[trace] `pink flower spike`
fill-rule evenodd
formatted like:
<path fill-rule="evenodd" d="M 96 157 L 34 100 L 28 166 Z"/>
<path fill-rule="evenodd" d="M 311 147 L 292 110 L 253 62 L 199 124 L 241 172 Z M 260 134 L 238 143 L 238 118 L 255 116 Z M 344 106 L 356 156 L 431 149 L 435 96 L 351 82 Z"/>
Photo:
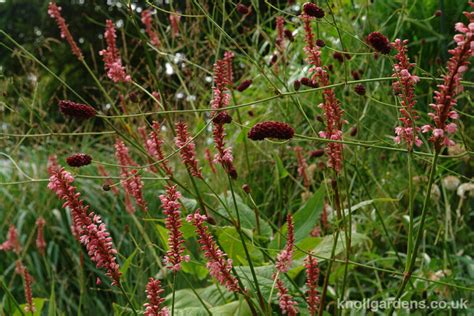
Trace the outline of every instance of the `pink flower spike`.
<path fill-rule="evenodd" d="M 18 233 L 14 225 L 10 225 L 8 233 L 7 240 L 0 244 L 0 250 L 7 251 L 13 251 L 17 254 L 20 254 L 21 250 L 21 247 L 20 242 L 18 239 Z"/>
<path fill-rule="evenodd" d="M 153 157 L 155 160 L 159 162 L 158 164 L 168 176 L 173 177 L 173 171 L 169 165 L 167 160 L 163 152 L 162 146 L 164 142 L 160 136 L 160 131 L 161 127 L 159 123 L 154 120 L 152 126 L 153 130 L 148 134 L 148 137 L 146 137 L 146 133 L 144 136 L 145 146 L 149 155 Z"/>
<path fill-rule="evenodd" d="M 107 49 L 99 51 L 99 53 L 103 58 L 108 77 L 115 82 L 127 82 L 131 81 L 131 77 L 126 74 L 125 67 L 123 67 L 119 51 L 116 46 L 116 34 L 114 25 L 112 20 L 106 20 L 106 30 L 104 34 L 105 39 L 107 44 Z"/>
<path fill-rule="evenodd" d="M 116 250 L 113 246 L 111 237 L 100 217 L 92 212 L 89 212 L 89 206 L 85 206 L 80 198 L 81 195 L 72 184 L 74 180 L 73 176 L 62 168 L 60 168 L 50 177 L 49 181 L 48 188 L 55 192 L 60 199 L 65 201 L 63 205 L 64 208 L 68 207 L 71 211 L 73 222 L 73 231 L 79 235 L 79 241 L 84 245 L 91 260 L 96 263 L 96 268 L 104 268 L 107 274 L 112 280 L 112 285 L 120 286 L 120 271 L 119 266 L 116 261 Z"/>
<path fill-rule="evenodd" d="M 305 260 L 306 276 L 307 276 L 306 281 L 307 290 L 306 293 L 306 299 L 310 313 L 312 316 L 316 315 L 319 309 L 320 299 L 319 294 L 317 288 L 320 270 L 319 271 L 318 263 L 317 259 L 310 254 L 309 254 Z"/>
<path fill-rule="evenodd" d="M 43 217 L 39 217 L 36 221 L 37 229 L 36 247 L 37 247 L 41 255 L 44 255 L 46 247 L 46 243 L 44 239 L 44 226 L 46 223 L 46 222 Z"/>
<path fill-rule="evenodd" d="M 210 273 L 221 285 L 226 287 L 230 291 L 243 293 L 244 291 L 240 286 L 237 279 L 231 274 L 232 268 L 232 259 L 226 259 L 227 256 L 218 246 L 210 233 L 208 228 L 204 223 L 207 219 L 206 215 L 201 215 L 199 208 L 195 213 L 187 216 L 186 220 L 194 225 L 199 239 L 199 244 L 201 245 L 201 249 L 204 253 L 204 257 L 207 259 L 207 267 Z"/>
<path fill-rule="evenodd" d="M 175 124 L 176 128 L 176 133 L 177 135 L 175 139 L 176 146 L 180 149 L 180 155 L 182 160 L 193 177 L 203 178 L 200 167 L 198 167 L 198 161 L 196 157 L 195 149 L 195 145 L 191 137 L 188 133 L 187 126 L 185 122 L 178 122 Z"/>
<path fill-rule="evenodd" d="M 161 284 L 159 280 L 150 277 L 146 287 L 146 291 L 148 302 L 144 304 L 145 309 L 144 316 L 169 316 L 169 312 L 167 307 L 162 307 L 163 302 L 164 304 L 165 299 L 159 296 L 165 291 L 161 288 Z"/>
<path fill-rule="evenodd" d="M 181 231 L 182 224 L 180 208 L 181 206 L 178 200 L 181 196 L 180 192 L 176 190 L 176 186 L 168 186 L 166 189 L 166 195 L 160 195 L 160 199 L 162 204 L 163 213 L 167 216 L 166 221 L 166 227 L 169 232 L 168 245 L 169 249 L 166 254 L 164 260 L 167 268 L 175 272 L 181 270 L 181 261 L 189 261 L 189 256 L 183 256 L 185 248 L 183 246 L 184 241 L 182 232 Z"/>
<path fill-rule="evenodd" d="M 24 288 L 26 303 L 26 305 L 24 309 L 26 313 L 34 313 L 36 310 L 35 306 L 33 302 L 31 284 L 32 286 L 32 279 L 27 269 L 23 268 Z"/>
<path fill-rule="evenodd" d="M 143 183 L 139 174 L 136 169 L 128 170 L 132 167 L 137 165 L 132 159 L 129 154 L 129 151 L 125 144 L 121 139 L 117 139 L 115 145 L 115 153 L 117 160 L 121 166 L 121 183 L 126 193 L 127 194 L 135 199 L 137 205 L 144 211 L 148 210 L 146 201 L 144 199 L 142 191 L 143 187 Z M 130 203 L 126 203 L 128 213 L 133 213 L 136 211 Z"/>
<path fill-rule="evenodd" d="M 276 287 L 278 291 L 277 295 L 279 299 L 279 305 L 283 315 L 287 314 L 289 316 L 295 316 L 299 313 L 298 304 L 288 292 L 288 290 L 280 279 L 276 279 Z"/>
<path fill-rule="evenodd" d="M 67 24 L 65 20 L 62 16 L 60 10 L 61 12 L 61 7 L 57 6 L 55 2 L 50 2 L 48 6 L 48 13 L 51 18 L 55 19 L 61 33 L 61 38 L 65 38 L 69 44 L 71 48 L 72 53 L 81 61 L 83 60 L 83 56 L 81 51 L 75 42 L 70 32 Z"/>
<path fill-rule="evenodd" d="M 152 23 L 152 11 L 148 9 L 142 12 L 141 16 L 141 20 L 142 22 L 145 26 L 145 30 L 149 37 L 152 44 L 153 45 L 158 48 L 161 44 L 157 34 L 153 28 Z"/>
<path fill-rule="evenodd" d="M 281 273 L 287 273 L 290 268 L 292 263 L 295 239 L 294 238 L 294 227 L 293 218 L 291 214 L 287 214 L 287 240 L 285 248 L 278 254 L 275 265 L 276 269 Z"/>

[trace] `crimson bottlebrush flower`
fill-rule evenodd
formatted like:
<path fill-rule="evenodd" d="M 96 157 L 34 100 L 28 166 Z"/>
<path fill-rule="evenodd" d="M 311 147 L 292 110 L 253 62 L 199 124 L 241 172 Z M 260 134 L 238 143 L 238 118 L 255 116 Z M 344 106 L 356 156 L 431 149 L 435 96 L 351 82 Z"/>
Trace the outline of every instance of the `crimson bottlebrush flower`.
<path fill-rule="evenodd" d="M 285 21 L 283 17 L 281 16 L 277 16 L 276 19 L 276 28 L 277 34 L 276 43 L 277 49 L 282 50 L 284 49 L 284 25 Z"/>
<path fill-rule="evenodd" d="M 169 311 L 167 307 L 163 307 L 162 305 L 166 299 L 159 297 L 165 291 L 161 287 L 161 282 L 157 279 L 150 277 L 148 282 L 146 286 L 146 291 L 148 302 L 144 304 L 145 309 L 144 316 L 169 316 Z"/>
<path fill-rule="evenodd" d="M 301 18 L 303 21 L 303 25 L 305 33 L 305 37 L 306 47 L 308 47 L 310 49 L 314 47 L 314 35 L 312 30 L 311 21 L 315 18 L 303 13 L 301 16 Z"/>
<path fill-rule="evenodd" d="M 258 123 L 251 128 L 247 135 L 249 139 L 256 141 L 263 140 L 266 138 L 272 138 L 276 139 L 287 140 L 293 138 L 294 134 L 294 129 L 288 124 L 283 122 L 271 121 L 264 122 Z"/>
<path fill-rule="evenodd" d="M 18 239 L 18 234 L 16 229 L 14 225 L 10 225 L 7 237 L 7 240 L 0 244 L 0 250 L 7 251 L 13 251 L 17 254 L 20 254 L 21 250 L 21 247 L 20 242 Z"/>
<path fill-rule="evenodd" d="M 391 50 L 391 47 L 388 38 L 384 35 L 379 32 L 373 32 L 369 34 L 367 38 L 367 42 L 377 51 L 383 54 L 389 54 Z"/>
<path fill-rule="evenodd" d="M 355 84 L 354 90 L 358 95 L 363 96 L 366 94 L 366 89 L 364 85 L 362 84 L 357 84 L 356 86 Z"/>
<path fill-rule="evenodd" d="M 163 141 L 160 136 L 160 129 L 161 129 L 160 125 L 157 121 L 153 121 L 152 126 L 152 131 L 148 135 L 148 137 L 144 137 L 145 144 L 145 148 L 146 148 L 149 155 L 153 157 L 157 161 L 159 161 L 159 166 L 163 169 L 165 173 L 171 177 L 173 176 L 173 171 L 169 165 L 168 161 L 165 156 L 162 149 Z"/>
<path fill-rule="evenodd" d="M 281 273 L 287 273 L 290 268 L 292 263 L 295 239 L 294 234 L 294 227 L 293 218 L 291 214 L 287 214 L 287 240 L 285 248 L 277 255 L 275 266 L 277 270 Z"/>
<path fill-rule="evenodd" d="M 317 46 L 322 48 L 326 46 L 324 45 L 326 45 L 324 40 L 320 39 L 318 39 L 317 38 L 316 43 Z"/>
<path fill-rule="evenodd" d="M 28 268 L 23 268 L 24 288 L 26 302 L 26 306 L 24 308 L 25 312 L 30 313 L 34 313 L 36 310 L 35 306 L 33 302 L 31 284 L 32 286 L 32 279 L 27 269 Z"/>
<path fill-rule="evenodd" d="M 319 270 L 317 258 L 316 260 L 310 253 L 305 260 L 306 276 L 306 284 L 307 288 L 306 295 L 306 301 L 308 305 L 308 309 L 312 316 L 316 315 L 319 309 L 320 301 L 319 293 L 317 289 L 318 282 L 320 270 Z"/>
<path fill-rule="evenodd" d="M 252 80 L 244 80 L 236 89 L 237 91 L 242 92 L 248 88 L 249 88 L 252 83 Z"/>
<path fill-rule="evenodd" d="M 443 146 L 451 146 L 455 144 L 449 137 L 450 134 L 454 134 L 457 130 L 457 124 L 448 121 L 458 119 L 458 113 L 453 109 L 457 103 L 456 97 L 463 91 L 463 87 L 461 83 L 462 76 L 468 69 L 470 57 L 474 56 L 474 12 L 464 12 L 464 14 L 469 20 L 468 26 L 460 22 L 456 23 L 455 28 L 458 33 L 454 37 L 457 47 L 448 51 L 452 56 L 447 63 L 447 72 L 443 77 L 443 84 L 438 85 L 438 91 L 434 91 L 434 103 L 429 106 L 434 110 L 428 114 L 435 124 L 431 125 L 425 125 L 421 128 L 423 133 L 431 132 L 431 136 L 429 140 L 434 143 L 437 151 L 440 151 Z M 474 9 L 474 3 L 470 1 L 469 4 Z"/>
<path fill-rule="evenodd" d="M 230 291 L 244 293 L 243 289 L 239 285 L 238 280 L 231 274 L 232 266 L 232 259 L 226 259 L 227 256 L 218 246 L 210 233 L 208 228 L 204 223 L 207 219 L 206 215 L 201 215 L 199 209 L 195 213 L 187 216 L 187 221 L 192 223 L 195 227 L 201 248 L 207 261 L 206 265 L 210 273 L 221 285 L 226 287 Z"/>
<path fill-rule="evenodd" d="M 151 10 L 147 9 L 148 10 L 144 10 L 141 14 L 141 21 L 145 26 L 145 30 L 149 37 L 152 44 L 153 45 L 158 48 L 159 46 L 160 48 L 160 41 L 157 34 L 153 28 L 152 23 L 152 14 L 153 14 Z"/>
<path fill-rule="evenodd" d="M 205 151 L 205 158 L 208 162 L 212 172 L 213 173 L 215 174 L 217 171 L 214 165 L 213 159 L 211 155 L 210 149 L 208 148 L 206 148 Z"/>
<path fill-rule="evenodd" d="M 326 127 L 325 131 L 319 132 L 320 137 L 327 138 L 325 139 L 341 141 L 342 139 L 342 125 L 347 122 L 341 118 L 344 112 L 340 107 L 340 103 L 333 89 L 329 88 L 325 88 L 323 91 L 323 103 L 318 106 L 323 109 L 325 118 Z M 313 75 L 310 79 L 315 81 L 322 87 L 330 85 L 329 76 L 322 63 L 320 48 L 307 42 L 307 44 L 304 49 L 307 56 L 307 61 L 311 66 L 308 72 Z M 342 170 L 342 143 L 337 143 L 327 142 L 326 149 L 329 158 L 328 165 L 338 173 Z M 311 26 L 310 25 L 306 28 L 305 26 L 306 38 L 313 38 Z M 308 18 L 307 17 L 303 16 L 303 20 L 306 25 Z"/>
<path fill-rule="evenodd" d="M 72 184 L 75 178 L 61 167 L 49 179 L 48 188 L 55 192 L 60 199 L 65 201 L 63 205 L 64 208 L 68 207 L 71 211 L 74 229 L 79 235 L 79 240 L 86 248 L 88 254 L 92 261 L 96 263 L 96 268 L 104 268 L 107 274 L 112 280 L 112 285 L 119 285 L 121 273 L 115 257 L 117 252 L 113 246 L 111 237 L 100 217 L 93 212 L 89 212 L 89 206 L 85 206 L 83 202 L 80 198 L 81 195 Z"/>
<path fill-rule="evenodd" d="M 108 172 L 105 169 L 103 165 L 98 164 L 97 166 L 98 172 L 101 176 L 105 178 L 104 180 L 104 184 L 103 188 L 107 188 L 108 190 L 105 191 L 111 190 L 116 195 L 120 194 L 119 193 L 119 190 L 114 184 L 109 176 Z"/>
<path fill-rule="evenodd" d="M 236 11 L 240 14 L 245 16 L 251 12 L 251 7 L 249 7 L 241 3 L 238 3 L 236 7 Z"/>
<path fill-rule="evenodd" d="M 294 85 L 295 92 L 296 91 L 298 91 L 300 89 L 301 85 L 301 81 L 299 80 L 295 80 L 293 85 Z"/>
<path fill-rule="evenodd" d="M 136 169 L 128 170 L 132 167 L 137 165 L 132 159 L 129 154 L 129 151 L 125 144 L 121 139 L 117 139 L 115 145 L 115 154 L 118 161 L 121 166 L 121 183 L 126 193 L 130 196 L 134 197 L 136 203 L 143 211 L 147 211 L 147 204 L 143 197 L 142 189 L 143 185 L 141 178 Z M 128 213 L 133 213 L 136 211 L 130 203 L 126 203 Z"/>
<path fill-rule="evenodd" d="M 66 161 L 69 166 L 74 167 L 80 167 L 88 165 L 92 162 L 92 157 L 89 155 L 81 153 L 77 153 L 79 154 L 74 154 L 66 158 Z"/>
<path fill-rule="evenodd" d="M 293 35 L 293 32 L 288 29 L 285 29 L 284 31 L 284 35 L 290 42 L 294 42 L 295 39 Z"/>
<path fill-rule="evenodd" d="M 192 176 L 203 179 L 201 169 L 198 165 L 198 161 L 196 157 L 195 149 L 195 145 L 192 139 L 187 130 L 187 126 L 185 122 L 178 122 L 175 124 L 176 130 L 175 144 L 179 149 L 181 158 L 184 163 Z"/>
<path fill-rule="evenodd" d="M 180 31 L 179 30 L 179 25 L 181 18 L 181 16 L 177 14 L 173 13 L 169 15 L 170 26 L 171 30 L 171 34 L 173 38 L 177 38 L 175 37 L 179 36 Z"/>
<path fill-rule="evenodd" d="M 311 182 L 308 176 L 307 171 L 308 166 L 302 152 L 304 150 L 299 146 L 298 146 L 294 148 L 294 150 L 297 158 L 298 166 L 298 173 L 303 179 L 304 187 L 309 188 L 311 184 Z"/>
<path fill-rule="evenodd" d="M 313 88 L 318 88 L 318 84 L 316 80 L 311 80 L 310 78 L 304 77 L 300 79 L 301 84 L 302 84 L 308 87 Z"/>
<path fill-rule="evenodd" d="M 351 71 L 351 74 L 354 80 L 360 80 L 360 75 L 359 71 L 355 70 Z"/>
<path fill-rule="evenodd" d="M 230 124 L 232 121 L 232 117 L 226 112 L 224 111 L 222 111 L 215 115 L 212 120 L 214 124 Z"/>
<path fill-rule="evenodd" d="M 338 52 L 336 52 L 333 54 L 333 58 L 337 60 L 338 62 L 342 63 L 343 61 L 344 55 L 343 57 L 342 53 Z"/>
<path fill-rule="evenodd" d="M 102 50 L 98 53 L 103 57 L 105 68 L 108 77 L 115 82 L 129 82 L 131 78 L 126 72 L 125 68 L 122 64 L 122 62 L 119 51 L 116 46 L 116 33 L 114 25 L 112 20 L 106 20 L 106 30 L 104 34 L 105 39 L 107 44 L 107 49 Z"/>
<path fill-rule="evenodd" d="M 316 150 L 315 150 L 310 153 L 310 157 L 313 158 L 315 158 L 320 157 L 324 155 L 324 149 L 318 149 Z"/>
<path fill-rule="evenodd" d="M 290 316 L 295 316 L 299 313 L 298 304 L 294 299 L 288 292 L 288 290 L 280 279 L 276 279 L 276 287 L 278 291 L 277 294 L 279 301 L 279 305 L 282 312 L 282 314 Z"/>
<path fill-rule="evenodd" d="M 392 76 L 397 79 L 392 84 L 394 92 L 399 96 L 401 106 L 400 110 L 401 116 L 400 120 L 402 124 L 395 128 L 396 137 L 394 139 L 396 143 L 400 143 L 402 140 L 406 143 L 409 150 L 412 150 L 414 145 L 421 146 L 422 142 L 417 135 L 420 130 L 420 128 L 416 126 L 415 122 L 419 117 L 413 107 L 415 106 L 416 102 L 414 90 L 415 90 L 415 85 L 420 81 L 419 77 L 411 74 L 410 71 L 416 65 L 411 63 L 407 55 L 407 50 L 406 46 L 409 41 L 401 41 L 400 39 L 396 39 L 392 46 L 398 52 L 395 57 L 399 62 L 393 65 L 394 72 Z"/>
<path fill-rule="evenodd" d="M 75 42 L 68 28 L 68 26 L 65 20 L 61 15 L 61 7 L 58 7 L 55 2 L 50 2 L 48 6 L 48 13 L 51 18 L 55 19 L 58 26 L 61 34 L 61 38 L 65 38 L 69 44 L 71 48 L 72 53 L 81 61 L 83 60 L 83 56 L 81 51 Z"/>
<path fill-rule="evenodd" d="M 189 256 L 184 256 L 183 254 L 185 249 L 182 244 L 184 243 L 183 234 L 181 231 L 182 224 L 179 199 L 181 196 L 180 192 L 176 190 L 176 186 L 168 186 L 166 189 L 166 195 L 160 195 L 160 199 L 162 204 L 163 213 L 167 216 L 166 221 L 166 227 L 169 232 L 168 245 L 169 249 L 164 257 L 164 261 L 167 268 L 175 272 L 180 271 L 182 261 L 189 261 Z"/>
<path fill-rule="evenodd" d="M 46 247 L 46 243 L 44 239 L 44 226 L 46 223 L 46 222 L 43 217 L 39 217 L 36 221 L 37 229 L 36 246 L 38 249 L 41 255 L 44 255 Z"/>
<path fill-rule="evenodd" d="M 214 161 L 220 163 L 224 169 L 233 179 L 237 178 L 237 172 L 233 164 L 233 160 L 232 149 L 231 147 L 225 147 L 224 137 L 225 137 L 224 124 L 215 124 L 213 130 L 214 142 L 218 153 L 214 156 Z"/>
<path fill-rule="evenodd" d="M 69 116 L 80 119 L 86 119 L 91 118 L 96 116 L 97 112 L 94 108 L 88 105 L 72 102 L 74 101 L 64 100 L 60 100 L 59 102 L 59 106 L 60 110 L 64 115 Z"/>
<path fill-rule="evenodd" d="M 306 15 L 317 18 L 322 18 L 326 15 L 325 14 L 324 10 L 320 8 L 320 7 L 313 3 L 308 2 L 303 5 L 303 11 Z"/>

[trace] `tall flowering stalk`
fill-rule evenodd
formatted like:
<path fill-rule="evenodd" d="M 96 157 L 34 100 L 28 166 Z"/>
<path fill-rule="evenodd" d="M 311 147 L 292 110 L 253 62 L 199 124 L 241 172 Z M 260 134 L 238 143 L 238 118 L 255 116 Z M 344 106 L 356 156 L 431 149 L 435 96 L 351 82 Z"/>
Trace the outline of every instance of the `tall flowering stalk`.
<path fill-rule="evenodd" d="M 60 199 L 65 201 L 63 205 L 64 208 L 69 207 L 71 212 L 74 226 L 79 235 L 79 240 L 86 248 L 88 254 L 92 261 L 96 263 L 96 268 L 104 268 L 107 274 L 112 280 L 112 285 L 120 286 L 120 274 L 119 266 L 116 261 L 116 256 L 117 252 L 113 246 L 111 237 L 105 225 L 102 221 L 101 217 L 93 212 L 89 212 L 89 206 L 85 206 L 83 202 L 80 198 L 81 195 L 72 184 L 75 178 L 61 167 L 50 177 L 49 181 L 48 188 L 55 192 Z"/>
<path fill-rule="evenodd" d="M 183 254 L 185 249 L 183 245 L 184 241 L 182 231 L 181 233 L 182 222 L 180 208 L 181 206 L 178 200 L 181 196 L 180 192 L 176 190 L 176 186 L 168 186 L 166 190 L 166 195 L 160 195 L 160 199 L 162 204 L 163 213 L 167 216 L 166 221 L 166 227 L 169 232 L 168 244 L 169 248 L 164 258 L 167 268 L 175 272 L 179 271 L 181 268 L 181 263 L 184 261 L 189 261 L 189 256 L 184 256 Z"/>
<path fill-rule="evenodd" d="M 398 51 L 395 57 L 399 62 L 393 65 L 394 73 L 391 77 L 398 78 L 392 84 L 393 90 L 401 99 L 400 103 L 401 105 L 400 111 L 401 115 L 400 121 L 402 125 L 395 128 L 396 137 L 394 142 L 399 143 L 403 140 L 410 151 L 412 150 L 414 145 L 421 146 L 422 142 L 417 135 L 420 130 L 416 125 L 415 121 L 419 118 L 414 108 L 416 102 L 414 90 L 415 90 L 415 86 L 420 80 L 418 76 L 412 75 L 410 71 L 414 68 L 415 64 L 411 63 L 407 55 L 407 40 L 401 41 L 400 39 L 396 39 L 392 45 L 393 48 Z"/>
<path fill-rule="evenodd" d="M 340 108 L 340 103 L 336 96 L 334 89 L 326 88 L 323 91 L 323 97 L 324 101 L 318 106 L 324 110 L 326 127 L 325 131 L 318 132 L 321 137 L 331 140 L 342 141 L 342 127 L 345 122 L 342 118 L 344 111 Z M 306 45 L 304 49 L 307 56 L 307 62 L 311 65 L 309 72 L 311 75 L 311 80 L 318 83 L 321 86 L 330 86 L 329 75 L 322 63 L 320 55 L 321 54 L 319 46 L 314 46 L 314 36 L 312 31 L 311 22 L 314 17 L 303 13 L 302 18 L 304 25 Z M 328 165 L 338 174 L 342 169 L 342 152 L 343 148 L 342 143 L 327 142 L 326 149 L 328 157 Z"/>
<path fill-rule="evenodd" d="M 195 213 L 187 216 L 187 221 L 192 223 L 195 226 L 201 248 L 207 261 L 207 267 L 210 273 L 221 285 L 226 287 L 230 291 L 244 293 L 243 289 L 239 285 L 238 280 L 231 274 L 232 266 L 232 259 L 226 259 L 226 255 L 218 246 L 210 233 L 208 228 L 204 223 L 207 219 L 206 215 L 201 215 L 199 209 Z"/>
<path fill-rule="evenodd" d="M 55 2 L 50 2 L 48 6 L 48 13 L 51 18 L 55 19 L 56 22 L 60 30 L 61 38 L 65 38 L 69 44 L 71 48 L 72 53 L 81 61 L 83 60 L 83 56 L 81 51 L 74 40 L 70 32 L 67 24 L 65 20 L 61 14 L 61 7 L 57 6 Z"/>
<path fill-rule="evenodd" d="M 318 282 L 320 270 L 319 271 L 318 263 L 317 259 L 310 254 L 309 254 L 305 260 L 306 276 L 306 284 L 307 288 L 306 295 L 306 300 L 311 316 L 316 315 L 319 309 L 320 301 L 319 293 L 317 289 Z"/>
<path fill-rule="evenodd" d="M 195 145 L 191 137 L 188 133 L 187 126 L 185 122 L 177 122 L 175 125 L 176 129 L 176 133 L 175 142 L 176 146 L 180 149 L 180 155 L 182 160 L 193 177 L 203 178 L 201 171 L 201 169 L 198 165 L 198 161 L 196 157 L 195 149 Z"/>
<path fill-rule="evenodd" d="M 112 20 L 106 20 L 106 29 L 104 35 L 106 41 L 107 47 L 106 49 L 100 51 L 99 54 L 103 57 L 105 69 L 109 78 L 115 82 L 129 82 L 131 78 L 126 72 L 125 68 L 122 64 L 120 53 L 116 46 L 116 33 L 114 25 Z"/>
<path fill-rule="evenodd" d="M 230 93 L 228 86 L 233 85 L 233 75 L 232 62 L 234 55 L 232 52 L 226 52 L 223 59 L 217 60 L 214 66 L 214 78 L 213 99 L 211 104 L 213 109 L 216 110 L 227 107 L 230 101 Z M 217 153 L 214 158 L 214 161 L 220 163 L 226 172 L 233 178 L 237 178 L 237 172 L 233 164 L 232 147 L 225 147 L 225 135 L 224 124 L 228 122 L 227 118 L 231 117 L 224 111 L 220 112 L 214 111 L 213 130 L 213 135 L 215 146 Z"/>
<path fill-rule="evenodd" d="M 151 10 L 147 9 L 142 12 L 141 17 L 141 21 L 145 26 L 145 30 L 149 37 L 152 44 L 153 45 L 158 48 L 161 44 L 157 34 L 153 28 L 152 21 L 152 14 L 153 14 Z"/>
<path fill-rule="evenodd" d="M 10 225 L 8 231 L 7 240 L 0 244 L 0 250 L 7 251 L 13 251 L 17 254 L 20 254 L 21 250 L 21 245 L 19 240 L 18 239 L 18 233 L 14 225 Z"/>
<path fill-rule="evenodd" d="M 132 159 L 129 154 L 129 150 L 121 139 L 117 139 L 115 145 L 115 154 L 118 161 L 121 166 L 121 183 L 125 191 L 126 195 L 126 205 L 128 213 L 134 213 L 135 209 L 131 203 L 128 203 L 127 196 L 128 194 L 128 199 L 131 195 L 135 199 L 136 203 L 143 211 L 147 211 L 147 204 L 143 197 L 142 189 L 143 187 L 143 183 L 139 174 L 136 169 L 129 170 L 131 166 L 138 166 Z"/>
<path fill-rule="evenodd" d="M 162 306 L 165 300 L 165 299 L 160 296 L 164 291 L 161 287 L 161 284 L 159 280 L 150 277 L 146 287 L 146 291 L 148 302 L 144 304 L 145 309 L 144 316 L 168 316 L 169 312 L 168 308 Z"/>
<path fill-rule="evenodd" d="M 277 37 L 275 43 L 276 49 L 276 53 L 279 59 L 284 61 L 285 39 L 285 34 L 284 25 L 285 21 L 283 17 L 282 16 L 278 16 L 277 18 L 276 16 L 276 25 Z M 279 68 L 278 67 L 278 59 L 273 65 L 275 73 L 278 73 Z"/>
<path fill-rule="evenodd" d="M 469 20 L 468 26 L 461 22 L 456 23 L 455 28 L 458 33 L 454 37 L 457 47 L 448 51 L 452 56 L 447 63 L 447 72 L 443 77 L 443 83 L 437 86 L 439 90 L 434 92 L 434 103 L 429 106 L 434 110 L 429 115 L 433 121 L 434 125 L 425 125 L 421 128 L 423 133 L 431 132 L 431 136 L 429 140 L 434 143 L 436 150 L 439 152 L 443 146 L 453 146 L 455 143 L 449 137 L 457 131 L 457 125 L 449 120 L 455 120 L 459 117 L 457 113 L 454 109 L 457 103 L 456 97 L 464 90 L 461 81 L 463 75 L 468 69 L 469 63 L 469 58 L 474 55 L 474 12 L 464 12 L 464 14 Z M 469 5 L 474 9 L 474 3 L 469 0 Z"/>
<path fill-rule="evenodd" d="M 46 243 L 44 239 L 44 226 L 46 223 L 45 219 L 43 217 L 39 217 L 36 221 L 37 229 L 36 246 L 38 249 L 41 255 L 44 255 L 46 246 Z"/>
<path fill-rule="evenodd" d="M 23 266 L 23 270 L 24 288 L 26 303 L 26 305 L 24 309 L 26 313 L 34 313 L 36 310 L 35 306 L 33 302 L 31 284 L 32 286 L 32 279 L 27 268 Z"/>
<path fill-rule="evenodd" d="M 163 152 L 162 146 L 164 142 L 160 135 L 160 128 L 161 128 L 159 123 L 153 120 L 152 127 L 152 131 L 148 134 L 148 138 L 146 135 L 143 136 L 145 144 L 145 147 L 149 155 L 153 157 L 157 161 L 159 161 L 159 165 L 166 174 L 171 177 L 173 176 L 173 171 L 169 165 L 167 160 Z"/>

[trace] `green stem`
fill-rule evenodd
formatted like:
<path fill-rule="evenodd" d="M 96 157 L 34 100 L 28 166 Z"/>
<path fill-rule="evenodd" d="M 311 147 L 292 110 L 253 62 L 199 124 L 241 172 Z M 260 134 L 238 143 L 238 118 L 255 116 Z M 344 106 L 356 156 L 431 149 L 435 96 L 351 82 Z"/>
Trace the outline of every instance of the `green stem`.
<path fill-rule="evenodd" d="M 120 289 L 122 293 L 126 299 L 135 316 L 138 316 L 138 314 L 130 299 L 124 289 L 122 285 L 123 284 L 119 284 L 118 286 Z"/>
<path fill-rule="evenodd" d="M 427 207 L 430 197 L 431 189 L 434 182 L 437 161 L 439 154 L 440 150 L 436 150 L 432 161 L 431 168 L 429 176 L 428 185 L 424 200 L 419 228 L 417 232 L 414 245 L 412 251 L 413 255 L 410 257 L 408 268 L 404 274 L 403 280 L 399 288 L 394 301 L 396 301 L 402 296 L 403 292 L 411 277 L 416 260 L 417 256 L 418 249 L 421 241 L 424 230 L 424 226 L 426 218 L 427 212 Z M 390 316 L 393 312 L 394 307 L 392 306 L 389 313 Z"/>

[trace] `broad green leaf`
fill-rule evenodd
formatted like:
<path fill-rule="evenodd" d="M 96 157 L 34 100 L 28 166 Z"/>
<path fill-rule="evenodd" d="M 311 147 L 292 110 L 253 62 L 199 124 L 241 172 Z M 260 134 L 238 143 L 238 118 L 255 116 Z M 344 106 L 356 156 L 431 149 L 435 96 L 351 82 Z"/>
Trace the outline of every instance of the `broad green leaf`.
<path fill-rule="evenodd" d="M 274 158 L 276 162 L 276 166 L 278 174 L 278 178 L 281 179 L 282 179 L 288 176 L 290 174 L 284 166 L 279 156 L 278 155 L 274 155 Z"/>
<path fill-rule="evenodd" d="M 257 222 L 255 213 L 253 209 L 252 209 L 244 203 L 239 195 L 235 194 L 236 203 L 240 218 L 242 228 L 249 229 L 255 231 L 257 226 Z M 233 218 L 236 218 L 236 213 L 232 194 L 229 190 L 226 195 L 222 194 L 220 196 L 221 200 L 227 205 L 227 211 L 222 205 L 218 205 L 217 212 L 223 216 L 229 218 L 228 211 L 229 211 Z M 260 232 L 262 236 L 270 237 L 272 233 L 272 230 L 269 224 L 261 218 L 259 219 Z"/>
<path fill-rule="evenodd" d="M 187 273 L 191 274 L 195 276 L 200 280 L 204 280 L 208 275 L 209 273 L 205 266 L 201 264 L 191 261 L 189 262 L 182 262 L 182 270 Z"/>
<path fill-rule="evenodd" d="M 374 199 L 363 201 L 351 207 L 351 212 L 353 212 L 361 208 L 374 203 L 379 202 L 397 202 L 398 200 L 399 199 L 385 198 L 376 198 L 378 199 Z M 349 210 L 348 209 L 344 209 L 345 214 L 347 215 L 349 212 Z"/>
<path fill-rule="evenodd" d="M 233 297 L 233 294 L 228 291 L 223 287 L 218 288 L 217 285 L 212 285 L 205 288 L 194 289 L 196 292 L 209 309 L 210 308 L 224 304 Z M 196 308 L 199 310 L 205 311 L 205 310 L 200 301 L 196 296 L 196 294 L 190 289 L 183 289 L 175 292 L 175 309 L 180 310 L 187 308 Z M 172 298 L 172 292 L 166 296 L 166 301 L 164 305 L 171 306 Z"/>

